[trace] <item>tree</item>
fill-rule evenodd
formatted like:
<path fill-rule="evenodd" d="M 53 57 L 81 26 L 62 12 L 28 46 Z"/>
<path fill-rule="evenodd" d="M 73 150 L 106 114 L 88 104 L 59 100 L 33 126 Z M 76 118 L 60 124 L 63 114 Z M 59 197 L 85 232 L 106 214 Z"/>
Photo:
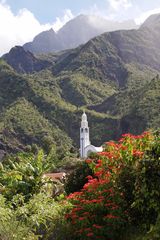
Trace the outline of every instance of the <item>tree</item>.
<path fill-rule="evenodd" d="M 8 200 L 10 200 L 17 194 L 21 194 L 25 197 L 25 201 L 28 201 L 30 197 L 34 194 L 38 193 L 41 191 L 42 187 L 45 183 L 46 179 L 42 178 L 43 174 L 49 170 L 50 166 L 50 162 L 47 162 L 46 158 L 42 150 L 40 150 L 37 155 L 34 155 L 30 153 L 19 153 L 18 155 L 14 156 L 10 156 L 5 160 L 3 164 L 1 164 L 0 181 L 1 186 L 0 191 Z"/>

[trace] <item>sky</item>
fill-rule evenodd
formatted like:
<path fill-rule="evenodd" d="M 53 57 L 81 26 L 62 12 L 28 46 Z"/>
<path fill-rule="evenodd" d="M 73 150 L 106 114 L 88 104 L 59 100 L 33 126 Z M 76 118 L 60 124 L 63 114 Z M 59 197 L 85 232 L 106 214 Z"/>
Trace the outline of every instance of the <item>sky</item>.
<path fill-rule="evenodd" d="M 149 15 L 156 13 L 160 13 L 160 0 L 0 0 L 0 56 L 10 50 L 10 48 L 16 45 L 22 45 L 27 42 L 33 40 L 34 36 L 43 31 L 52 28 L 57 31 L 68 21 L 80 14 L 88 14 L 97 15 L 113 21 L 122 21 L 130 19 L 134 19 L 137 24 L 141 24 Z"/>

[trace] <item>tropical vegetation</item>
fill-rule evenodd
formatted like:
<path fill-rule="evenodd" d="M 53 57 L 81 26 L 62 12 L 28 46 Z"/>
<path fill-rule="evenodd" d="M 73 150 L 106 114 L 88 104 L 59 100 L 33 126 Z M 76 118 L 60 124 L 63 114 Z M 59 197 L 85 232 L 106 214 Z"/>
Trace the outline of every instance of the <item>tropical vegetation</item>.
<path fill-rule="evenodd" d="M 155 132 L 145 132 L 140 135 L 124 134 L 119 141 L 109 141 L 104 144 L 104 151 L 98 154 L 93 154 L 86 160 L 80 164 L 79 162 L 77 167 L 71 175 L 78 177 L 72 182 L 69 176 L 65 184 L 66 193 L 53 197 L 54 185 L 58 187 L 58 183 L 42 176 L 53 167 L 54 158 L 47 158 L 41 150 L 35 154 L 22 154 L 15 156 L 6 158 L 1 164 L 0 185 L 0 200 L 1 204 L 0 219 L 1 223 L 0 234 L 2 240 L 19 239 L 44 239 L 48 240 L 57 239 L 78 239 L 111 239 L 115 240 L 119 239 L 132 240 L 158 240 L 160 237 L 159 227 L 160 209 L 159 199 L 160 195 L 160 174 L 160 134 L 158 130 Z M 80 178 L 82 183 L 77 185 Z"/>

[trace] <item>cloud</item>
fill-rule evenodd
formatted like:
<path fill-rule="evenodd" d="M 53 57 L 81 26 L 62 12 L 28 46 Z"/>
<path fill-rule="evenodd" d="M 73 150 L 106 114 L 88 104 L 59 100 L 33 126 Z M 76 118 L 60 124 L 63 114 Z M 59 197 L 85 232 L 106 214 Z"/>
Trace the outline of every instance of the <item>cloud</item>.
<path fill-rule="evenodd" d="M 151 15 L 155 14 L 160 13 L 160 8 L 156 8 L 156 9 L 151 10 L 141 13 L 139 17 L 135 18 L 135 20 L 136 24 L 140 25 L 141 24 Z"/>
<path fill-rule="evenodd" d="M 56 31 L 72 18 L 73 18 L 73 14 L 68 9 L 64 11 L 64 16 L 60 18 L 57 18 L 55 22 L 53 23 L 44 24 L 40 24 L 33 14 L 33 13 L 26 9 L 21 9 L 15 16 L 12 12 L 9 6 L 9 5 L 6 4 L 4 0 L 0 2 L 0 55 L 1 55 L 9 51 L 13 46 L 18 45 L 22 45 L 27 42 L 32 40 L 37 34 L 52 27 Z"/>
<path fill-rule="evenodd" d="M 132 7 L 132 2 L 131 4 L 130 0 L 108 0 L 108 4 L 109 3 L 111 8 L 115 11 L 119 11 L 119 9 L 123 9 L 126 10 L 131 7 Z"/>
<path fill-rule="evenodd" d="M 99 8 L 97 4 L 92 5 L 89 9 L 85 10 L 84 10 L 81 12 L 87 14 L 91 15 L 95 15 L 108 20 L 111 21 L 117 21 L 119 22 L 127 20 L 131 18 L 131 13 L 130 8 L 133 7 L 131 0 L 105 0 L 105 4 L 103 8 Z M 98 21 L 97 26 L 98 27 L 100 23 L 99 23 Z"/>
<path fill-rule="evenodd" d="M 55 31 L 57 31 L 67 22 L 73 18 L 74 18 L 74 16 L 71 11 L 70 9 L 66 9 L 65 11 L 64 9 L 64 16 L 60 18 L 61 17 L 57 17 L 55 23 L 53 23 L 53 26 L 52 26 Z"/>
<path fill-rule="evenodd" d="M 130 10 L 131 6 L 132 8 L 134 7 L 131 1 L 132 0 L 105 0 L 105 5 L 103 8 L 99 8 L 98 5 L 94 4 L 95 5 L 91 6 L 89 10 L 85 11 L 86 12 L 90 14 L 97 15 L 109 20 L 114 21 L 123 21 L 129 19 L 131 19 L 133 14 Z"/>
<path fill-rule="evenodd" d="M 82 14 L 91 15 L 105 17 L 105 13 L 101 10 L 103 9 L 99 9 L 97 5 L 98 4 L 95 4 L 91 6 L 90 5 L 89 9 L 82 9 L 80 13 L 78 14 Z"/>

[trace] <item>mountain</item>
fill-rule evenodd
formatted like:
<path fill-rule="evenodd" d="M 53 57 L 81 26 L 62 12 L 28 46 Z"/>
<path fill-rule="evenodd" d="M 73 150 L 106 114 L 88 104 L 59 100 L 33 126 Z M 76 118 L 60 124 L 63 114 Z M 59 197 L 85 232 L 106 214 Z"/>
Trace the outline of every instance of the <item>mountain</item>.
<path fill-rule="evenodd" d="M 66 23 L 56 34 L 53 29 L 48 30 L 43 32 L 39 34 L 34 38 L 32 42 L 27 43 L 23 46 L 25 50 L 28 50 L 36 54 L 39 53 L 47 53 L 51 52 L 60 51 L 66 49 L 74 48 L 80 45 L 85 43 L 92 38 L 102 33 L 119 29 L 127 29 L 136 28 L 136 25 L 133 20 L 121 22 L 116 22 L 110 21 L 100 17 L 92 15 L 80 15 Z"/>
<path fill-rule="evenodd" d="M 12 48 L 9 53 L 5 54 L 3 57 L 4 60 L 10 65 L 18 72 L 21 73 L 31 73 L 35 71 L 37 71 L 37 72 L 49 67 L 50 65 L 50 63 L 48 61 L 42 60 L 37 59 L 31 52 L 27 51 L 24 50 L 23 47 L 17 46 L 13 48 Z"/>
<path fill-rule="evenodd" d="M 46 61 L 49 65 L 41 70 L 23 74 L 16 67 L 22 64 L 19 59 L 23 59 L 29 52 L 23 49 L 20 52 L 18 46 L 14 50 L 20 58 L 14 58 L 15 64 L 10 65 L 10 57 L 12 60 L 12 54 L 8 54 L 7 64 L 5 56 L 0 62 L 0 144 L 10 151 L 14 148 L 25 148 L 26 145 L 36 144 L 44 148 L 54 143 L 61 153 L 64 146 L 68 149 L 73 145 L 78 148 L 79 142 L 79 127 L 82 111 L 85 107 L 88 116 L 92 143 L 98 146 L 105 141 L 112 139 L 118 139 L 122 133 L 130 132 L 136 135 L 149 128 L 157 129 L 160 124 L 160 90 L 160 80 L 159 76 L 160 72 L 160 53 L 159 44 L 160 30 L 157 24 L 150 26 L 150 21 L 146 20 L 139 30 L 124 30 L 106 33 L 92 39 L 85 44 L 76 48 L 56 53 L 42 54 L 36 57 L 32 54 L 39 62 Z M 25 72 L 25 59 L 23 68 Z"/>
<path fill-rule="evenodd" d="M 156 26 L 151 28 L 143 27 L 137 30 L 120 30 L 103 34 L 90 40 L 90 41 L 71 52 L 64 58 L 62 58 L 55 64 L 54 69 L 55 74 L 59 74 L 63 71 L 81 72 L 91 78 L 98 79 L 103 82 L 111 83 L 119 87 L 125 87 L 131 71 L 128 71 L 128 64 L 134 64 L 136 69 L 140 67 L 138 65 L 145 69 L 148 68 L 148 70 L 159 71 L 160 67 L 160 51 L 159 46 L 160 28 L 158 30 Z"/>
<path fill-rule="evenodd" d="M 23 46 L 25 50 L 29 50 L 30 52 L 37 53 L 45 53 L 54 52 L 60 49 L 61 44 L 57 35 L 54 31 L 55 30 L 52 29 L 42 32 L 36 36 L 35 37 L 33 41 L 34 42 L 30 42 L 23 45 L 25 46 Z"/>
<path fill-rule="evenodd" d="M 153 29 L 158 28 L 160 27 L 159 25 L 160 23 L 160 14 L 154 14 L 149 17 L 147 19 L 141 26 L 141 28 L 145 28 L 146 27 L 152 29 L 150 28 L 155 28 Z"/>

